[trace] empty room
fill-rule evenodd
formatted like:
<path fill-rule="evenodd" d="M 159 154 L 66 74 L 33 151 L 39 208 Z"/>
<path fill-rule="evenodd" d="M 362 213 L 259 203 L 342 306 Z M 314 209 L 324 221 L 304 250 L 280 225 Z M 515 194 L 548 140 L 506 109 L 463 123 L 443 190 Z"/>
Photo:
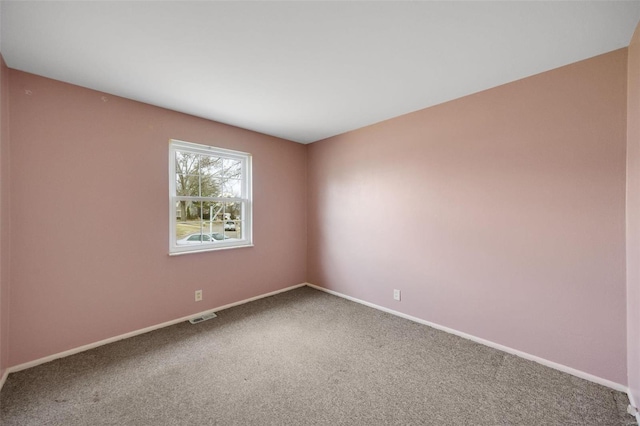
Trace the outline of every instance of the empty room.
<path fill-rule="evenodd" d="M 640 393 L 640 1 L 602 1 L 0 1 L 0 425 L 638 425 Z"/>

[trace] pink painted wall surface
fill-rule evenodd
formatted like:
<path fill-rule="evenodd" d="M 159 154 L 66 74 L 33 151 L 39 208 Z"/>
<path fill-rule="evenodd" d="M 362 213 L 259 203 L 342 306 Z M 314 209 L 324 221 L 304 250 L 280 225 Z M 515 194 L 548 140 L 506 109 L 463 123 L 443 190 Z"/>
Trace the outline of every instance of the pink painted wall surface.
<path fill-rule="evenodd" d="M 625 220 L 626 48 L 309 145 L 308 168 L 308 281 L 318 285 L 553 361 L 622 384 L 626 384 Z M 393 288 L 402 290 L 402 302 L 392 301 Z"/>
<path fill-rule="evenodd" d="M 627 332 L 628 376 L 629 394 L 633 404 L 637 407 L 640 402 L 640 24 L 636 29 L 628 49 L 628 62 L 627 85 L 628 91 L 627 104 L 627 207 L 626 205 L 627 223 Z"/>
<path fill-rule="evenodd" d="M 10 70 L 11 187 L 12 201 L 12 285 L 9 336 L 11 347 L 9 364 L 13 366 L 93 342 L 304 282 L 306 278 L 306 146 L 17 71 Z M 169 229 L 168 206 L 168 140 L 172 138 L 249 152 L 253 155 L 254 220 L 254 247 L 169 257 L 168 253 Z M 194 302 L 194 290 L 203 289 L 204 301 Z"/>
<path fill-rule="evenodd" d="M 0 379 L 8 367 L 9 357 L 8 332 L 9 298 L 10 258 L 10 183 L 9 128 L 8 122 L 9 114 L 9 70 L 0 54 Z"/>

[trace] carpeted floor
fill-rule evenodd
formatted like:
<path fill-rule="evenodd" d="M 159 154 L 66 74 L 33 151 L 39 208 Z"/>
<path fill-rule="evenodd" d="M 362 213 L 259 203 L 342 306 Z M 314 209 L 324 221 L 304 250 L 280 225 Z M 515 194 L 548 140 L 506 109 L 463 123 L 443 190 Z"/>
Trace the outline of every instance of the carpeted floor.
<path fill-rule="evenodd" d="M 635 425 L 634 418 L 626 413 L 627 395 L 440 331 L 305 287 L 219 312 L 218 318 L 195 325 L 183 323 L 111 344 L 10 375 L 0 395 L 0 423 L 4 425 L 307 425 L 372 425 L 385 424 L 422 425 Z"/>

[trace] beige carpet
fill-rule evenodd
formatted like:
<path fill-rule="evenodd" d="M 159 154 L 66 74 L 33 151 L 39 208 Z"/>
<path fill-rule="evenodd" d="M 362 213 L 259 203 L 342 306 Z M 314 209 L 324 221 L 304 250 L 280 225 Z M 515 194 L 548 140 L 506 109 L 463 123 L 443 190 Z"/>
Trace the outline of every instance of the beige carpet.
<path fill-rule="evenodd" d="M 0 395 L 0 425 L 17 425 L 351 425 L 623 425 L 636 424 L 625 411 L 628 400 L 624 394 L 437 330 L 305 287 L 220 312 L 218 318 L 195 325 L 183 323 L 112 344 L 10 375 Z"/>

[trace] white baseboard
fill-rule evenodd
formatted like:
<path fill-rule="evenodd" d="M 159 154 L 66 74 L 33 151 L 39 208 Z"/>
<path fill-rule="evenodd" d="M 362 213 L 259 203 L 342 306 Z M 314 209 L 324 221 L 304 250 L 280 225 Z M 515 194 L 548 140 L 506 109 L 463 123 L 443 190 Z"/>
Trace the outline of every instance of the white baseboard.
<path fill-rule="evenodd" d="M 307 283 L 307 286 L 360 304 L 428 326 L 475 342 L 529 360 L 536 362 L 543 365 L 572 375 L 610 388 L 622 392 L 628 393 L 628 387 L 623 385 L 570 367 L 524 352 L 478 337 L 447 327 L 437 324 L 409 315 L 365 301 L 331 290 L 313 284 Z"/>
<path fill-rule="evenodd" d="M 1 390 L 9 374 L 72 355 L 104 345 L 176 324 L 210 312 L 216 312 L 301 287 L 306 285 L 310 287 L 363 305 L 407 319 L 475 342 L 490 347 L 518 356 L 595 383 L 623 392 L 628 393 L 628 388 L 621 384 L 560 364 L 481 338 L 393 310 L 309 283 L 303 283 L 271 292 L 190 315 L 159 324 L 123 334 L 48 356 L 7 368 L 0 379 L 0 390 Z M 632 405 L 636 406 L 632 400 Z"/>
<path fill-rule="evenodd" d="M 222 311 L 222 310 L 254 301 L 263 298 L 271 296 L 307 285 L 307 282 L 271 292 L 246 299 L 201 312 L 162 323 L 109 338 L 41 358 L 21 364 L 7 368 L 6 372 L 0 382 L 0 391 L 8 374 L 40 365 L 54 360 L 72 355 L 98 347 L 107 344 L 132 337 L 152 331 L 186 321 L 192 318 L 201 316 L 206 313 Z"/>
<path fill-rule="evenodd" d="M 10 371 L 6 370 L 5 371 L 0 378 L 0 391 L 1 391 L 3 386 L 7 379 L 9 372 Z"/>
<path fill-rule="evenodd" d="M 636 412 L 634 417 L 636 418 L 636 422 L 640 425 L 640 411 L 638 411 L 638 406 L 633 396 L 630 391 L 628 393 L 627 392 L 630 403 L 630 405 L 636 409 Z"/>

